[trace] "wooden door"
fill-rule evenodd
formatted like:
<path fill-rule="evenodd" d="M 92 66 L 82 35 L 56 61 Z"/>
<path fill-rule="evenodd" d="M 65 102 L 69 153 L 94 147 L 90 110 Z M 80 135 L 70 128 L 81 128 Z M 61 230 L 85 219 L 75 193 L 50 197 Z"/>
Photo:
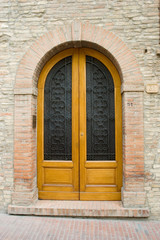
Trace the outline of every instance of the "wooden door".
<path fill-rule="evenodd" d="M 121 98 L 120 79 L 117 70 L 111 62 L 99 52 L 89 49 L 81 49 L 79 52 L 79 63 L 80 73 L 79 77 L 80 85 L 80 200 L 121 200 L 122 175 L 122 127 L 121 104 Z"/>
<path fill-rule="evenodd" d="M 79 134 L 78 130 L 79 126 L 78 113 L 79 115 L 78 104 L 78 50 L 70 49 L 58 54 L 46 64 L 41 73 L 38 85 L 38 103 L 37 140 L 38 175 L 38 181 L 39 199 L 66 199 L 79 200 L 79 148 L 78 150 L 79 142 Z"/>
<path fill-rule="evenodd" d="M 84 49 L 68 49 L 58 54 L 47 63 L 41 73 L 38 86 L 38 106 L 37 147 L 38 169 L 38 179 L 39 199 L 45 199 L 84 200 L 121 200 L 122 172 L 122 128 L 120 79 L 117 71 L 113 64 L 105 57 L 100 53 L 94 50 L 82 48 Z"/>

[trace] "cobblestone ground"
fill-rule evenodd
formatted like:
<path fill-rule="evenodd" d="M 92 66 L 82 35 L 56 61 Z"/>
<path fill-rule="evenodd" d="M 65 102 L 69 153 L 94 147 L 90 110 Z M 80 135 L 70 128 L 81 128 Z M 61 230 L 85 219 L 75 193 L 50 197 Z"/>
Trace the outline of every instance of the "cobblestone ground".
<path fill-rule="evenodd" d="M 131 240 L 129 239 L 138 240 L 140 239 L 145 240 L 160 240 L 160 221 L 151 221 L 129 220 L 120 220 L 98 219 L 89 219 L 67 218 L 50 217 L 22 216 L 16 216 L 4 214 L 0 214 L 0 239 L 3 240 L 42 240 L 40 239 L 47 240 L 53 239 L 58 240 L 89 240 L 87 239 L 94 240 L 104 239 L 107 240 L 113 239 L 124 240 Z"/>

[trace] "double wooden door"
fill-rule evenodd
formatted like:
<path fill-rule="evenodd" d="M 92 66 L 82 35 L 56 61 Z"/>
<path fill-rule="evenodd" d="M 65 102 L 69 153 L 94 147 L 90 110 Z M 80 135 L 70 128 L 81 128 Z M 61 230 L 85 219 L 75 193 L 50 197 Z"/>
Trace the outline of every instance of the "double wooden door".
<path fill-rule="evenodd" d="M 83 48 L 78 49 L 69 49 L 62 52 L 53 57 L 45 66 L 42 71 L 39 79 L 38 88 L 37 142 L 38 176 L 38 181 L 39 199 L 76 200 L 121 200 L 122 172 L 122 125 L 120 79 L 117 71 L 112 62 L 103 55 L 95 50 Z"/>

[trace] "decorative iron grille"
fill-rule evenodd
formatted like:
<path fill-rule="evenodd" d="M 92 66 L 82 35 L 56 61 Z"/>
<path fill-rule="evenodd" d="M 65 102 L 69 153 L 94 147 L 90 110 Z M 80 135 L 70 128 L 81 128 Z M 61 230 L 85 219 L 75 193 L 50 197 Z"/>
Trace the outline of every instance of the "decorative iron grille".
<path fill-rule="evenodd" d="M 87 160 L 115 160 L 115 126 L 114 93 L 114 85 L 112 77 L 108 69 L 98 60 L 90 56 L 86 56 L 86 88 L 87 94 L 86 98 L 87 120 Z"/>
<path fill-rule="evenodd" d="M 72 127 L 71 129 L 72 122 L 71 118 L 72 114 L 72 57 L 67 57 L 57 63 L 50 71 L 48 75 L 45 83 L 44 96 L 44 160 L 72 160 Z"/>

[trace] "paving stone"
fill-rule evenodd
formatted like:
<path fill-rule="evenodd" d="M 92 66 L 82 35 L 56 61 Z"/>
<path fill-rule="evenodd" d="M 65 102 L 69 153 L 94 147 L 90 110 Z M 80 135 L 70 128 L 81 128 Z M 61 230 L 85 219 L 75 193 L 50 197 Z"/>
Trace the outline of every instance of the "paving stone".
<path fill-rule="evenodd" d="M 160 221 L 149 221 L 127 220 L 105 219 L 91 219 L 73 218 L 51 217 L 19 216 L 15 216 L 4 214 L 0 214 L 0 239 L 3 240 L 42 240 L 46 239 L 47 240 L 51 239 L 56 240 L 107 240 L 149 240 L 153 239 L 155 240 L 159 240 L 160 230 Z"/>

